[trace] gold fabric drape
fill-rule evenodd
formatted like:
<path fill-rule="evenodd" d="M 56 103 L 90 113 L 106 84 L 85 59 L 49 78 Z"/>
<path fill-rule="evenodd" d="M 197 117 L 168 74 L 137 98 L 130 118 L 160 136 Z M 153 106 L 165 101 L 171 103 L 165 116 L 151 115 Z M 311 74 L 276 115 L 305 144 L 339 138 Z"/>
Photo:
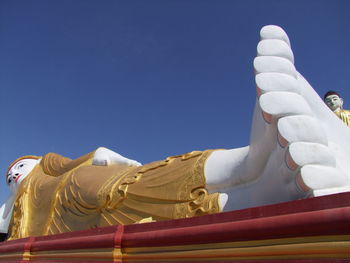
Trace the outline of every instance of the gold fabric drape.
<path fill-rule="evenodd" d="M 16 239 L 30 236 L 47 235 L 119 224 L 131 224 L 146 220 L 157 221 L 196 216 L 219 212 L 218 193 L 209 194 L 205 187 L 204 166 L 206 160 L 212 151 L 196 152 L 167 158 L 166 160 L 154 162 L 143 166 L 133 167 L 122 165 L 98 166 L 92 165 L 92 153 L 74 160 L 52 153 L 45 155 L 40 163 L 22 183 L 17 195 L 10 231 L 10 239 Z"/>

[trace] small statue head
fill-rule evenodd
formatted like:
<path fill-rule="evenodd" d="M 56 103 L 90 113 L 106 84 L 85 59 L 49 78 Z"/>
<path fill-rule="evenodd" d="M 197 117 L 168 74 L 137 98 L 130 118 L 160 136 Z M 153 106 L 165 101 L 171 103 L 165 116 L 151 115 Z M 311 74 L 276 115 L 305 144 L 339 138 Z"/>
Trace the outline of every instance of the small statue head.
<path fill-rule="evenodd" d="M 343 107 L 343 100 L 339 94 L 340 93 L 338 93 L 334 91 L 328 91 L 324 96 L 324 101 L 329 108 L 334 112 L 341 110 Z"/>
<path fill-rule="evenodd" d="M 7 183 L 13 193 L 16 193 L 21 182 L 28 176 L 33 169 L 40 161 L 40 157 L 36 156 L 23 156 L 23 157 L 16 159 L 9 167 L 7 171 L 6 178 L 7 176 Z"/>

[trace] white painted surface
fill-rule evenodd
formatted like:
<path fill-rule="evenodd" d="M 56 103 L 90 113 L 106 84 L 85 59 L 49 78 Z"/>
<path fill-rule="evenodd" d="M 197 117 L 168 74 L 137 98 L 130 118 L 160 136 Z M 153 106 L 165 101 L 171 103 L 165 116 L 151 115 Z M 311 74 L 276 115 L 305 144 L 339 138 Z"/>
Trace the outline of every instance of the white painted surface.
<path fill-rule="evenodd" d="M 258 96 L 252 125 L 250 147 L 214 152 L 206 163 L 205 172 L 209 189 L 228 194 L 228 199 L 225 206 L 225 211 L 304 198 L 308 196 L 317 196 L 331 194 L 350 190 L 350 129 L 331 111 L 327 107 L 311 86 L 296 70 L 293 64 L 294 58 L 288 36 L 279 26 L 267 26 L 261 29 L 261 40 L 257 47 L 257 56 L 254 61 Z M 293 169 L 287 165 L 287 156 L 292 158 Z M 281 145 L 278 141 L 278 135 L 284 138 L 286 145 Z M 262 113 L 271 119 L 268 124 L 264 119 Z M 307 188 L 311 189 L 305 192 Z"/>

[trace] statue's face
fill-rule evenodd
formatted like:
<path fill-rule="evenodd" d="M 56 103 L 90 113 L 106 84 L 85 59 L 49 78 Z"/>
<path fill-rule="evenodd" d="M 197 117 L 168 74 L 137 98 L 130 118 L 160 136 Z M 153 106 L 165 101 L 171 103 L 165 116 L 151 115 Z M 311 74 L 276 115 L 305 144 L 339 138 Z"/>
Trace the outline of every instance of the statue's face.
<path fill-rule="evenodd" d="M 338 95 L 332 94 L 334 95 L 330 95 L 325 98 L 325 102 L 329 108 L 333 111 L 336 111 L 341 109 L 343 105 L 343 101 Z"/>
<path fill-rule="evenodd" d="M 9 186 L 12 192 L 16 192 L 18 188 L 21 183 L 28 175 L 36 165 L 39 161 L 40 160 L 32 159 L 22 159 L 15 163 L 10 169 L 7 175 L 7 183 Z"/>

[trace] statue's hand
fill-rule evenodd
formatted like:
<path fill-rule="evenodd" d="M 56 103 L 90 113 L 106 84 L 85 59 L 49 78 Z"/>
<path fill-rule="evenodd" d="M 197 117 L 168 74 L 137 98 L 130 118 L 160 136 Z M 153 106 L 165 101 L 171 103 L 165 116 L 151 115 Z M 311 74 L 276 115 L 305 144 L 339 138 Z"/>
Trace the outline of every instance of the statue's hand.
<path fill-rule="evenodd" d="M 139 166 L 142 164 L 134 160 L 129 159 L 115 152 L 103 147 L 100 147 L 95 151 L 93 159 L 93 165 L 104 166 L 106 166 L 112 164 L 119 164 L 131 166 Z"/>

